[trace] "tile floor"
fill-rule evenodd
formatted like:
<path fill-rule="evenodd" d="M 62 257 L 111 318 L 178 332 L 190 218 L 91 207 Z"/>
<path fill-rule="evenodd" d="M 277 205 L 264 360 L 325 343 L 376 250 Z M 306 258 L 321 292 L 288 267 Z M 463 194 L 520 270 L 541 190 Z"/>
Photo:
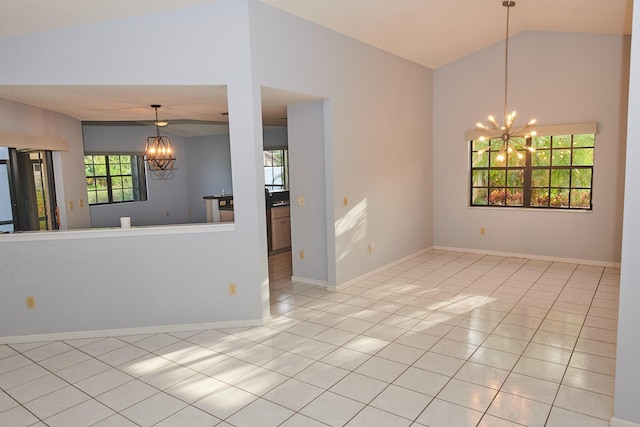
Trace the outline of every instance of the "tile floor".
<path fill-rule="evenodd" d="M 0 345 L 0 426 L 248 426 L 484 426 L 608 426 L 613 401 L 619 273 L 618 269 L 432 250 L 335 293 L 290 282 L 290 253 L 271 258 L 272 323 L 261 327 Z"/>

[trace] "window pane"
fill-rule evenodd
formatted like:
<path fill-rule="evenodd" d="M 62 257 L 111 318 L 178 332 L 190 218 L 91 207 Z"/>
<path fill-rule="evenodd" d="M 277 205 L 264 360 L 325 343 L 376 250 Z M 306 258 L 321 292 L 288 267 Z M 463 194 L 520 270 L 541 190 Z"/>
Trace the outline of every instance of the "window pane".
<path fill-rule="evenodd" d="M 130 161 L 129 163 L 125 163 L 121 164 L 121 173 L 124 175 L 131 175 L 132 173 L 132 169 Z"/>
<path fill-rule="evenodd" d="M 89 191 L 88 194 L 88 203 L 91 204 L 96 204 L 97 202 L 97 195 L 95 191 Z"/>
<path fill-rule="evenodd" d="M 92 156 L 94 165 L 95 164 L 105 164 L 106 162 L 106 156 L 100 155 L 94 155 L 96 156 Z"/>
<path fill-rule="evenodd" d="M 550 166 L 550 157 L 549 150 L 538 150 L 531 154 L 531 162 L 532 166 L 536 167 L 541 166 Z"/>
<path fill-rule="evenodd" d="M 111 180 L 111 184 L 113 188 L 122 188 L 122 177 L 112 177 Z"/>
<path fill-rule="evenodd" d="M 284 183 L 284 169 L 283 167 L 279 167 L 275 168 L 274 166 L 274 175 L 273 179 L 274 179 L 273 183 L 277 185 L 283 185 Z"/>
<path fill-rule="evenodd" d="M 507 186 L 510 187 L 522 187 L 524 184 L 524 169 L 519 169 L 521 170 L 509 170 L 507 173 Z"/>
<path fill-rule="evenodd" d="M 122 202 L 123 200 L 123 190 L 121 189 L 113 189 L 112 193 L 113 201 L 114 202 Z"/>
<path fill-rule="evenodd" d="M 506 206 L 523 206 L 523 188 L 508 188 L 506 194 Z"/>
<path fill-rule="evenodd" d="M 593 154 L 594 148 L 580 148 L 573 150 L 573 160 L 572 164 L 575 166 L 593 166 Z"/>
<path fill-rule="evenodd" d="M 545 188 L 537 188 L 532 190 L 531 201 L 531 206 L 542 207 L 549 207 L 549 190 Z"/>
<path fill-rule="evenodd" d="M 508 166 L 511 167 L 524 167 L 526 163 L 526 159 L 525 154 L 523 150 L 517 150 L 511 153 L 508 153 Z"/>
<path fill-rule="evenodd" d="M 503 188 L 501 189 L 491 189 L 490 193 L 489 194 L 489 204 L 492 205 L 499 205 L 504 206 L 505 204 L 505 189 Z"/>
<path fill-rule="evenodd" d="M 97 196 L 97 203 L 109 203 L 108 191 L 106 190 L 101 190 L 96 192 Z"/>
<path fill-rule="evenodd" d="M 273 165 L 273 161 L 272 159 L 273 157 L 271 151 L 264 151 L 264 166 L 271 166 Z"/>
<path fill-rule="evenodd" d="M 107 170 L 106 165 L 102 164 L 101 165 L 97 164 L 95 166 L 95 175 L 98 176 L 107 176 Z"/>
<path fill-rule="evenodd" d="M 589 168 L 577 168 L 572 170 L 572 185 L 571 183 L 572 188 L 590 188 L 592 179 L 592 170 Z"/>
<path fill-rule="evenodd" d="M 551 138 L 548 136 L 537 136 L 532 138 L 532 146 L 538 149 L 546 148 L 550 148 L 551 144 Z"/>
<path fill-rule="evenodd" d="M 100 190 L 104 190 L 106 191 L 108 189 L 107 178 L 97 178 L 96 181 L 97 189 Z"/>
<path fill-rule="evenodd" d="M 579 189 L 581 190 L 571 190 L 571 208 L 590 208 L 591 190 Z"/>
<path fill-rule="evenodd" d="M 475 140 L 476 141 L 472 141 L 472 151 L 476 151 L 485 150 L 489 147 L 489 141 L 487 140 L 483 141 Z"/>
<path fill-rule="evenodd" d="M 125 188 L 133 188 L 133 180 L 131 176 L 123 176 L 122 179 L 122 186 Z"/>
<path fill-rule="evenodd" d="M 503 154 L 497 151 L 491 151 L 490 154 L 490 166 L 495 167 L 504 167 L 506 164 L 506 159 L 499 160 L 499 157 L 503 155 Z"/>
<path fill-rule="evenodd" d="M 484 187 L 488 186 L 488 175 L 489 175 L 487 170 L 475 170 L 477 171 L 473 171 L 472 184 L 473 186 Z"/>
<path fill-rule="evenodd" d="M 569 206 L 569 189 L 551 189 L 550 206 L 553 207 L 565 207 Z"/>
<path fill-rule="evenodd" d="M 134 200 L 134 196 L 133 189 L 127 189 L 123 190 L 123 200 L 126 201 L 132 201 Z"/>
<path fill-rule="evenodd" d="M 475 205 L 487 205 L 488 203 L 488 189 L 484 188 L 474 188 L 472 191 L 472 204 Z"/>
<path fill-rule="evenodd" d="M 550 169 L 533 169 L 532 172 L 532 187 L 549 187 L 549 181 Z"/>
<path fill-rule="evenodd" d="M 95 190 L 97 189 L 96 184 L 96 180 L 93 178 L 88 178 L 86 179 L 87 183 L 87 189 L 90 190 Z"/>
<path fill-rule="evenodd" d="M 85 172 L 86 176 L 93 176 L 95 173 L 95 169 L 93 165 L 85 165 Z"/>
<path fill-rule="evenodd" d="M 109 173 L 112 175 L 120 175 L 121 173 L 121 168 L 119 163 L 110 162 L 109 167 Z"/>
<path fill-rule="evenodd" d="M 552 155 L 552 166 L 570 166 L 571 156 L 571 150 L 567 149 L 560 150 L 553 150 Z"/>
<path fill-rule="evenodd" d="M 595 134 L 583 134 L 581 135 L 574 135 L 573 144 L 574 147 L 594 147 L 595 138 Z"/>
<path fill-rule="evenodd" d="M 491 170 L 490 173 L 490 185 L 494 187 L 501 187 L 505 186 L 506 173 L 505 170 Z"/>
<path fill-rule="evenodd" d="M 488 167 L 489 165 L 489 152 L 487 152 L 480 154 L 474 153 L 473 156 L 472 167 L 476 168 L 479 167 Z"/>
<path fill-rule="evenodd" d="M 553 169 L 551 173 L 551 187 L 569 187 L 570 173 L 570 169 Z"/>
<path fill-rule="evenodd" d="M 274 166 L 283 166 L 284 163 L 283 152 L 282 150 L 277 150 L 273 151 L 273 162 Z"/>
<path fill-rule="evenodd" d="M 562 136 L 553 136 L 552 139 L 552 148 L 570 148 L 571 146 L 571 135 L 564 135 Z"/>

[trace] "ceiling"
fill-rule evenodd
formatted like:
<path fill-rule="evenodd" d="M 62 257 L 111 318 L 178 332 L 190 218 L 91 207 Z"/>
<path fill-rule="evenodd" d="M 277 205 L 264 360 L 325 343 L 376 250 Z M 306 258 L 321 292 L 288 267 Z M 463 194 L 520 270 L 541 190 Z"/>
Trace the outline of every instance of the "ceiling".
<path fill-rule="evenodd" d="M 265 3 L 428 67 L 435 69 L 504 39 L 506 11 L 500 0 L 260 0 Z M 160 118 L 186 121 L 225 122 L 227 118 L 219 114 L 226 111 L 226 88 L 222 86 L 44 86 L 0 86 L 0 97 L 60 112 L 84 121 L 108 121 L 123 120 L 148 121 L 154 116 L 149 104 L 161 104 Z M 0 39 L 56 29 L 210 3 L 218 0 L 71 0 L 59 1 L 37 0 L 0 0 Z M 517 7 L 511 10 L 511 35 L 525 31 L 548 31 L 631 34 L 632 0 L 517 0 Z M 263 93 L 263 120 L 265 124 L 283 125 L 287 104 L 313 99 L 305 95 L 264 88 Z"/>

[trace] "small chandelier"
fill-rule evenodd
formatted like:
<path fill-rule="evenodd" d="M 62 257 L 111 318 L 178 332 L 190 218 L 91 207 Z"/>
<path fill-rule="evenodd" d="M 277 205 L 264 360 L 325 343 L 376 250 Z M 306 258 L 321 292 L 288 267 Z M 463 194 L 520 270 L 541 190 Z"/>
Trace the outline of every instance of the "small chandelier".
<path fill-rule="evenodd" d="M 155 104 L 150 107 L 155 109 L 155 117 L 156 135 L 147 138 L 145 153 L 145 160 L 150 170 L 158 175 L 168 176 L 173 171 L 176 158 L 175 157 L 175 152 L 171 144 L 169 137 L 160 135 L 159 127 L 163 122 L 158 121 L 158 109 L 162 105 L 155 105 Z"/>
<path fill-rule="evenodd" d="M 526 149 L 531 152 L 535 152 L 535 148 L 524 144 L 513 138 L 522 138 L 526 139 L 537 134 L 534 130 L 527 130 L 536 124 L 536 119 L 532 119 L 523 126 L 515 129 L 512 128 L 517 116 L 516 110 L 508 114 L 507 101 L 508 71 L 509 35 L 509 24 L 510 8 L 515 6 L 515 1 L 503 1 L 502 5 L 507 8 L 506 33 L 505 51 L 504 82 L 504 108 L 505 124 L 501 127 L 493 116 L 488 116 L 487 125 L 477 122 L 476 129 L 483 133 L 479 138 L 480 141 L 485 141 L 498 140 L 482 150 L 478 151 L 479 155 L 491 149 L 496 145 L 500 144 L 500 148 L 495 160 L 502 162 L 506 160 L 508 154 L 516 152 L 519 159 L 524 157 L 521 151 Z"/>

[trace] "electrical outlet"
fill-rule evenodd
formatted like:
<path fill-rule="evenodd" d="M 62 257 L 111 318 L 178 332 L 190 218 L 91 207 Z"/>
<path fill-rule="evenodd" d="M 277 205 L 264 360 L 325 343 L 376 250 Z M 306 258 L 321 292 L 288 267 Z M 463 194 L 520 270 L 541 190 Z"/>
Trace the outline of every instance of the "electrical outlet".
<path fill-rule="evenodd" d="M 72 210 L 74 209 L 74 205 L 73 201 L 70 201 L 69 204 L 69 209 Z"/>
<path fill-rule="evenodd" d="M 374 250 L 374 242 L 370 242 L 368 246 L 368 250 L 369 254 L 372 254 Z"/>
<path fill-rule="evenodd" d="M 485 228 L 480 228 L 480 235 L 485 235 Z"/>
<path fill-rule="evenodd" d="M 305 255 L 304 250 L 300 250 L 299 253 L 299 255 L 300 259 L 304 259 Z"/>
<path fill-rule="evenodd" d="M 33 296 L 28 296 L 27 295 L 26 300 L 27 309 L 35 309 L 35 297 Z"/>
<path fill-rule="evenodd" d="M 348 200 L 347 196 L 344 196 L 343 201 L 343 205 L 346 207 L 348 204 Z"/>
<path fill-rule="evenodd" d="M 236 295 L 237 293 L 237 287 L 236 283 L 230 283 L 228 287 L 228 291 L 229 295 Z"/>
<path fill-rule="evenodd" d="M 298 196 L 297 202 L 298 206 L 303 207 L 304 207 L 306 202 L 305 197 L 301 196 L 299 198 Z"/>
<path fill-rule="evenodd" d="M 83 207 L 84 205 L 84 201 L 83 199 L 79 199 L 79 207 Z"/>

